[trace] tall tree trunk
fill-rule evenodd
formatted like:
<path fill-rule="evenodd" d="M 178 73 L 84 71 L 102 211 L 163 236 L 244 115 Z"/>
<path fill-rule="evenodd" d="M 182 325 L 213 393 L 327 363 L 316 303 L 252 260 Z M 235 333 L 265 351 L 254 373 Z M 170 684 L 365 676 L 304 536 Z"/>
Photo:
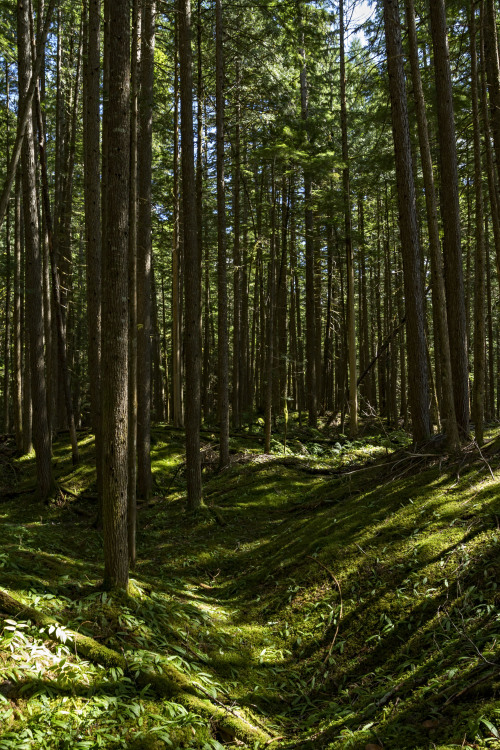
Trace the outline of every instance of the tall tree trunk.
<path fill-rule="evenodd" d="M 51 442 L 48 422 L 44 343 L 42 273 L 42 261 L 40 249 L 36 186 L 36 170 L 34 144 L 33 119 L 28 117 L 26 127 L 26 136 L 23 144 L 22 163 L 23 200 L 26 258 L 26 289 L 25 302 L 31 366 L 31 392 L 33 404 L 33 443 L 36 455 L 37 481 L 37 492 L 41 500 L 47 501 L 53 485 L 51 462 Z M 28 0 L 18 0 L 18 14 L 19 94 L 21 99 L 27 95 L 30 77 L 32 75 L 31 58 L 29 6 Z"/>
<path fill-rule="evenodd" d="M 281 183 L 281 250 L 277 267 L 276 287 L 277 319 L 277 369 L 278 377 L 277 381 L 279 401 L 278 400 L 279 413 L 283 414 L 287 408 L 286 396 L 287 392 L 287 361 L 288 357 L 287 324 L 288 242 L 288 222 L 289 218 L 288 193 L 288 177 L 283 173 Z M 321 346 L 319 352 L 321 357 Z"/>
<path fill-rule="evenodd" d="M 484 29 L 484 45 L 488 91 L 491 110 L 491 127 L 496 158 L 497 178 L 500 182 L 500 67 L 495 0 L 485 0 L 486 6 L 485 10 Z"/>
<path fill-rule="evenodd" d="M 485 17 L 484 0 L 481 0 L 481 26 L 480 41 L 481 53 L 480 57 L 481 63 L 481 106 L 482 124 L 485 144 L 488 186 L 495 250 L 495 264 L 498 282 L 500 282 L 500 209 L 495 172 L 493 149 L 491 142 L 491 132 L 490 121 L 487 98 L 487 81 L 485 45 Z"/>
<path fill-rule="evenodd" d="M 128 553 L 131 570 L 135 568 L 136 560 L 137 477 L 137 414 L 138 400 L 137 396 L 138 358 L 137 338 L 138 334 L 137 297 L 137 248 L 138 190 L 138 122 L 139 72 L 141 27 L 141 9 L 140 0 L 133 0 L 132 9 L 131 76 L 130 148 L 129 214 L 128 279 L 129 313 L 128 340 L 128 487 Z"/>
<path fill-rule="evenodd" d="M 419 67 L 419 60 L 414 7 L 413 0 L 405 0 L 413 94 L 415 102 L 422 169 L 425 191 L 431 272 L 435 347 L 438 351 L 440 379 L 438 390 L 440 394 L 441 416 L 447 436 L 449 447 L 453 450 L 459 446 L 459 438 L 453 396 L 453 385 L 445 290 L 442 268 L 442 262 L 437 209 L 437 202 L 427 120 L 423 90 Z"/>
<path fill-rule="evenodd" d="M 440 152 L 440 167 L 442 196 L 441 209 L 444 233 L 444 265 L 449 337 L 454 346 L 450 348 L 452 369 L 455 410 L 458 428 L 463 436 L 467 435 L 469 430 L 469 389 L 465 310 L 461 244 L 456 143 L 451 76 L 446 21 L 446 10 L 444 0 L 434 0 L 430 5 L 430 16 L 433 45 L 437 101 L 438 133 Z"/>
<path fill-rule="evenodd" d="M 59 381 L 62 385 L 68 426 L 70 435 L 73 465 L 77 465 L 79 461 L 79 454 L 71 391 L 67 352 L 67 337 L 63 319 L 60 278 L 53 243 L 53 234 L 52 213 L 50 203 L 45 146 L 45 137 L 39 93 L 37 89 L 35 96 L 35 104 L 37 119 L 39 150 L 41 173 L 44 215 L 47 233 L 52 285 L 57 333 L 57 358 L 59 369 Z"/>
<path fill-rule="evenodd" d="M 14 428 L 17 449 L 20 453 L 23 449 L 22 380 L 22 363 L 21 292 L 22 266 L 21 247 L 21 180 L 19 169 L 16 175 L 14 197 L 14 298 L 13 321 L 14 354 L 13 371 L 13 404 L 14 412 L 13 416 Z"/>
<path fill-rule="evenodd" d="M 316 328 L 314 282 L 314 227 L 312 201 L 312 177 L 307 164 L 304 168 L 305 233 L 306 295 L 305 305 L 306 309 L 306 383 L 308 420 L 311 427 L 317 427 L 317 384 L 316 361 Z M 308 89 L 306 51 L 304 45 L 304 32 L 302 26 L 303 21 L 300 15 L 301 50 L 300 48 L 301 64 L 300 78 L 301 112 L 302 120 L 307 130 L 309 104 L 308 103 Z"/>
<path fill-rule="evenodd" d="M 151 311 L 152 277 L 151 210 L 153 93 L 156 0 L 143 0 L 141 47 L 140 88 L 139 105 L 138 186 L 137 293 L 137 358 L 138 362 L 137 387 L 137 496 L 147 501 L 151 496 L 152 483 L 150 450 L 151 410 Z"/>
<path fill-rule="evenodd" d="M 3 407 L 4 429 L 7 434 L 10 428 L 10 385 L 11 371 L 10 361 L 11 313 L 11 245 L 10 222 L 10 211 L 7 211 L 6 219 L 5 238 L 5 253 L 6 257 L 5 272 L 6 279 L 5 300 L 4 363 L 4 391 L 3 395 L 4 401 Z M 5 63 L 6 111 L 6 164 L 8 169 L 10 153 L 10 110 L 9 103 L 10 91 L 8 62 Z"/>
<path fill-rule="evenodd" d="M 88 0 L 88 24 L 87 33 L 84 37 L 85 44 L 83 84 L 83 117 L 84 195 L 86 251 L 86 276 L 88 347 L 88 362 L 90 397 L 90 410 L 91 424 L 95 437 L 97 490 L 100 503 L 102 499 L 102 454 L 100 385 L 101 355 L 101 266 L 102 262 L 101 225 L 100 148 L 100 0 Z"/>
<path fill-rule="evenodd" d="M 179 186 L 179 68 L 178 64 L 179 50 L 179 19 L 176 13 L 175 28 L 174 88 L 174 128 L 173 151 L 173 241 L 172 264 L 172 374 L 173 396 L 173 422 L 175 427 L 183 427 L 183 419 L 182 380 L 181 376 L 182 368 L 182 346 L 181 342 L 182 322 L 182 304 L 180 278 L 180 197 Z"/>
<path fill-rule="evenodd" d="M 473 419 L 475 426 L 475 439 L 480 447 L 484 441 L 485 380 L 486 368 L 486 328 L 484 287 L 485 283 L 485 242 L 481 144 L 479 104 L 477 51 L 476 40 L 476 16 L 475 3 L 471 0 L 469 29 L 470 43 L 471 77 L 472 116 L 473 126 L 475 206 L 475 227 L 476 237 L 474 279 L 474 370 L 473 397 Z"/>
<path fill-rule="evenodd" d="M 102 442 L 104 454 L 103 467 L 103 505 L 104 573 L 105 584 L 112 588 L 126 589 L 128 585 L 127 502 L 128 476 L 127 428 L 128 386 L 128 268 L 129 218 L 130 132 L 130 0 L 106 0 L 109 22 L 109 99 L 106 111 L 108 134 L 107 145 L 106 240 L 103 246 L 102 284 L 106 292 L 102 301 Z"/>
<path fill-rule="evenodd" d="M 240 385 L 239 372 L 241 352 L 240 329 L 241 307 L 241 259 L 240 236 L 240 193 L 241 171 L 240 161 L 241 157 L 240 126 L 241 108 L 239 98 L 240 77 L 239 60 L 236 60 L 235 103 L 235 125 L 233 171 L 233 296 L 233 337 L 232 380 L 232 427 L 239 428 L 241 420 L 239 408 L 240 404 Z"/>
<path fill-rule="evenodd" d="M 202 492 L 200 449 L 201 395 L 201 257 L 199 252 L 194 151 L 192 73 L 191 24 L 191 0 L 179 0 L 179 29 L 181 116 L 182 162 L 182 183 L 184 239 L 185 287 L 186 392 L 188 396 L 186 400 L 186 473 L 189 510 L 196 510 L 201 504 Z"/>
<path fill-rule="evenodd" d="M 222 0 L 216 0 L 216 121 L 217 195 L 218 271 L 218 414 L 219 422 L 220 466 L 225 468 L 229 463 L 229 403 L 228 370 L 229 365 L 227 307 L 226 230 L 226 217 L 224 171 L 224 65 Z"/>
<path fill-rule="evenodd" d="M 271 176 L 271 224 L 270 253 L 268 271 L 267 303 L 265 308 L 267 312 L 266 320 L 267 326 L 266 334 L 265 378 L 265 397 L 264 420 L 265 445 L 264 452 L 268 454 L 271 449 L 273 386 L 274 345 L 275 295 L 275 255 L 276 233 L 276 195 L 274 165 L 273 161 Z"/>
<path fill-rule="evenodd" d="M 351 437 L 357 436 L 358 430 L 357 373 L 355 316 L 354 259 L 352 243 L 351 209 L 350 200 L 350 177 L 348 144 L 346 90 L 345 53 L 344 0 L 340 0 L 339 9 L 340 41 L 340 83 L 341 117 L 343 176 L 344 220 L 345 230 L 345 244 L 347 264 L 347 338 L 348 342 L 350 433 Z"/>
<path fill-rule="evenodd" d="M 431 430 L 429 407 L 429 390 L 424 323 L 424 294 L 421 270 L 421 257 L 410 139 L 399 13 L 397 0 L 384 0 L 384 17 L 386 36 L 387 56 L 396 166 L 396 171 L 403 263 L 408 340 L 409 399 L 412 421 L 412 433 L 416 443 L 430 438 Z"/>

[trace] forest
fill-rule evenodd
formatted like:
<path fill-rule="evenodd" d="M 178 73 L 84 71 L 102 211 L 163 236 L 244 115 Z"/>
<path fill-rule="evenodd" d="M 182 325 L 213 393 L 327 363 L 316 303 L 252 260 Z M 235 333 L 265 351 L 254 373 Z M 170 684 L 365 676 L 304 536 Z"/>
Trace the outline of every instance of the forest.
<path fill-rule="evenodd" d="M 493 0 L 85 0 L 1 0 L 0 5 L 0 591 L 0 750 L 141 750 L 249 748 L 387 750 L 500 748 L 500 4 Z"/>

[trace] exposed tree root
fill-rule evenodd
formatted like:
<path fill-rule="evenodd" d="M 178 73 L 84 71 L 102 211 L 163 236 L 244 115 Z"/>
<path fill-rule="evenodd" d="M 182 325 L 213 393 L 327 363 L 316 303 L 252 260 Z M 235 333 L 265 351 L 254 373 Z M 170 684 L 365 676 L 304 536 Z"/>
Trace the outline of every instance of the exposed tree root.
<path fill-rule="evenodd" d="M 46 638 L 73 645 L 77 654 L 107 668 L 113 667 L 122 669 L 124 673 L 130 674 L 141 688 L 149 685 L 159 696 L 177 701 L 191 711 L 201 716 L 221 729 L 229 736 L 250 744 L 256 741 L 266 742 L 270 739 L 270 735 L 252 724 L 232 708 L 213 698 L 201 687 L 192 683 L 188 677 L 170 665 L 162 665 L 163 673 L 159 674 L 148 670 L 140 670 L 137 674 L 137 667 L 129 668 L 125 654 L 121 654 L 100 644 L 92 638 L 66 628 L 53 618 L 21 602 L 3 589 L 0 589 L 0 611 L 5 612 L 12 616 L 30 620 L 40 627 L 54 628 L 52 633 L 46 633 Z"/>

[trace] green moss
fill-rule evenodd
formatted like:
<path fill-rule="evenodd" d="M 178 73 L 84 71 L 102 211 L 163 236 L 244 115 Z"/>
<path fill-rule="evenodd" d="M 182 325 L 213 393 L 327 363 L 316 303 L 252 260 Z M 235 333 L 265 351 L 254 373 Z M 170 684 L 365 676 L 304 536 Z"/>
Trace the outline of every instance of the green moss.
<path fill-rule="evenodd" d="M 138 540 L 138 566 L 128 593 L 104 592 L 96 586 L 102 574 L 101 535 L 91 527 L 96 505 L 86 494 L 93 491 L 92 441 L 85 435 L 82 466 L 74 470 L 65 444 L 55 444 L 56 478 L 82 495 L 41 510 L 22 498 L 3 504 L 0 583 L 17 601 L 12 619 L 32 619 L 31 608 L 44 628 L 61 621 L 77 635 L 78 658 L 71 643 L 68 664 L 80 675 L 61 679 L 49 670 L 37 681 L 26 672 L 31 647 L 18 646 L 18 662 L 9 655 L 1 673 L 18 669 L 30 708 L 15 724 L 16 732 L 56 718 L 61 695 L 72 702 L 74 733 L 95 740 L 106 725 L 95 717 L 111 696 L 112 700 L 102 714 L 129 747 L 154 747 L 165 741 L 152 730 L 162 725 L 173 746 L 200 748 L 211 736 L 228 743 L 236 736 L 248 748 L 279 735 L 304 747 L 363 748 L 369 743 L 412 750 L 461 746 L 464 740 L 479 747 L 492 740 L 482 719 L 498 727 L 499 679 L 492 677 L 467 690 L 488 668 L 478 651 L 489 661 L 498 661 L 498 612 L 500 483 L 488 477 L 483 463 L 462 467 L 459 482 L 455 464 L 429 462 L 420 473 L 393 458 L 367 472 L 342 476 L 309 474 L 307 468 L 332 470 L 361 460 L 364 449 L 373 456 L 380 446 L 343 446 L 341 457 L 251 459 L 205 481 L 207 504 L 215 504 L 225 523 L 223 528 L 206 511 L 193 519 L 185 514 L 182 434 L 159 428 L 152 455 L 157 494 L 153 505 L 142 508 Z M 18 463 L 21 482 L 34 481 L 33 459 Z M 78 726 L 73 709 L 94 717 Z M 323 449 L 329 435 L 307 437 Z M 422 725 L 435 715 L 443 721 L 430 730 Z M 34 630 L 29 635 L 38 644 L 45 638 Z M 498 457 L 488 458 L 497 472 Z M 247 449 L 243 437 L 234 447 Z M 221 703 L 240 716 L 232 716 Z"/>

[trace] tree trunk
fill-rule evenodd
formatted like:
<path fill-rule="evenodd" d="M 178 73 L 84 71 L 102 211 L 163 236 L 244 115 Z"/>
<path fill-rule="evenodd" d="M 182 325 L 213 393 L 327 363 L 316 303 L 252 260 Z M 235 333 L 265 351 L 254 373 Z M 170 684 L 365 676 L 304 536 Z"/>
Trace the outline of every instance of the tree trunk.
<path fill-rule="evenodd" d="M 176 13 L 175 30 L 174 86 L 174 129 L 173 152 L 173 241 L 172 264 L 172 374 L 173 396 L 173 422 L 175 427 L 183 427 L 183 415 L 182 382 L 181 374 L 182 370 L 182 346 L 181 342 L 182 322 L 182 303 L 180 279 L 180 211 L 179 188 L 179 77 L 178 66 L 179 44 L 179 20 Z"/>
<path fill-rule="evenodd" d="M 430 5 L 430 16 L 433 45 L 437 101 L 438 134 L 440 151 L 440 167 L 442 196 L 441 209 L 444 233 L 444 266 L 449 335 L 450 341 L 454 344 L 450 348 L 455 409 L 457 424 L 462 436 L 467 436 L 469 429 L 469 389 L 465 307 L 462 262 L 456 145 L 452 87 L 446 21 L 446 10 L 444 0 L 434 0 Z"/>
<path fill-rule="evenodd" d="M 397 0 L 384 0 L 384 17 L 386 36 L 387 56 L 394 142 L 403 264 L 408 341 L 408 363 L 409 401 L 411 413 L 413 438 L 417 443 L 429 438 L 431 431 L 429 408 L 429 390 L 424 323 L 424 299 L 415 191 L 410 139 L 399 13 Z"/>
<path fill-rule="evenodd" d="M 232 423 L 234 428 L 239 428 L 241 422 L 240 411 L 240 385 L 239 372 L 241 354 L 240 329 L 241 307 L 241 259 L 240 236 L 240 192 L 241 172 L 240 161 L 241 157 L 240 124 L 241 109 L 239 99 L 240 76 L 239 61 L 236 59 L 235 106 L 235 125 L 233 171 L 233 312 L 232 392 Z"/>
<path fill-rule="evenodd" d="M 264 423 L 265 443 L 264 452 L 269 455 L 271 448 L 272 410 L 273 394 L 274 337 L 275 303 L 275 254 L 276 232 L 276 196 L 274 166 L 273 162 L 271 177 L 271 224 L 270 253 L 268 271 L 267 301 L 266 308 L 267 314 L 266 319 L 267 327 L 266 331 L 265 362 L 265 400 Z"/>
<path fill-rule="evenodd" d="M 201 395 L 201 258 L 199 253 L 194 146 L 193 119 L 191 24 L 191 0 L 179 0 L 179 30 L 182 161 L 182 187 L 184 234 L 185 292 L 185 305 L 186 407 L 186 472 L 188 499 L 188 509 L 194 511 L 202 504 L 202 489 L 200 449 Z"/>
<path fill-rule="evenodd" d="M 491 112 L 491 127 L 496 158 L 497 178 L 500 182 L 500 63 L 499 59 L 497 25 L 495 2 L 494 0 L 485 0 L 486 3 L 484 25 L 484 47 L 487 77 L 487 82 Z"/>
<path fill-rule="evenodd" d="M 132 11 L 131 76 L 130 148 L 129 215 L 128 279 L 129 313 L 128 338 L 128 423 L 127 427 L 128 439 L 128 545 L 129 562 L 131 569 L 135 569 L 136 559 L 137 478 L 137 408 L 138 404 L 137 393 L 138 365 L 137 336 L 138 321 L 137 312 L 137 248 L 138 190 L 138 111 L 141 23 L 141 11 L 140 0 L 133 0 Z"/>
<path fill-rule="evenodd" d="M 229 357 L 228 353 L 227 292 L 226 247 L 226 218 L 224 168 L 224 67 L 222 0 L 216 0 L 216 128 L 217 188 L 218 278 L 218 403 L 220 458 L 221 469 L 229 464 L 229 398 L 228 379 Z"/>
<path fill-rule="evenodd" d="M 491 130 L 487 99 L 487 78 L 485 54 L 485 23 L 484 0 L 481 0 L 481 31 L 480 36 L 481 58 L 481 113 L 482 117 L 481 122 L 483 129 L 485 146 L 489 196 L 495 249 L 495 264 L 498 282 L 500 282 L 500 208 L 495 173 L 493 150 L 491 143 Z"/>
<path fill-rule="evenodd" d="M 128 366 L 128 263 L 129 225 L 130 128 L 130 0 L 105 0 L 107 6 L 110 32 L 106 40 L 109 45 L 109 102 L 106 110 L 107 128 L 107 160 L 108 166 L 106 200 L 106 240 L 103 246 L 102 284 L 106 292 L 102 301 L 102 423 L 103 467 L 103 504 L 104 574 L 105 584 L 112 588 L 126 589 L 128 585 L 127 502 L 128 476 L 127 428 Z"/>
<path fill-rule="evenodd" d="M 344 0 L 340 0 L 339 9 L 340 41 L 340 89 L 341 109 L 342 159 L 344 164 L 343 173 L 343 186 L 345 242 L 347 265 L 347 330 L 349 373 L 349 398 L 350 420 L 350 437 L 355 437 L 358 432 L 357 369 L 356 356 L 355 303 L 355 289 L 354 260 L 352 242 L 351 209 L 350 200 L 350 179 L 347 122 L 345 59 L 345 43 L 344 38 L 345 34 L 344 19 Z"/>
<path fill-rule="evenodd" d="M 316 362 L 316 327 L 314 281 L 314 229 L 312 199 L 312 178 L 308 165 L 304 169 L 305 234 L 306 296 L 305 304 L 306 310 L 306 380 L 308 419 L 310 427 L 317 427 L 317 385 Z M 304 46 L 304 33 L 301 27 L 301 45 L 300 54 L 302 61 L 300 76 L 301 110 L 302 120 L 307 130 L 308 116 L 308 90 L 306 52 Z M 300 21 L 302 26 L 302 17 Z"/>
<path fill-rule="evenodd" d="M 100 0 L 88 0 L 88 24 L 87 33 L 84 37 L 86 48 L 84 57 L 83 92 L 83 121 L 84 191 L 86 254 L 86 276 L 88 345 L 88 360 L 91 424 L 95 437 L 97 489 L 98 497 L 102 502 L 102 454 L 100 385 L 101 353 L 101 266 L 102 262 L 101 223 L 100 152 Z"/>
<path fill-rule="evenodd" d="M 47 501 L 53 485 L 51 462 L 51 444 L 47 410 L 47 397 L 45 373 L 42 273 L 42 261 L 40 249 L 36 186 L 36 170 L 34 144 L 33 121 L 31 116 L 27 118 L 26 135 L 23 145 L 22 164 L 23 201 L 26 255 L 26 289 L 25 298 L 27 327 L 29 338 L 31 381 L 31 393 L 33 405 L 33 443 L 36 455 L 37 481 L 37 492 L 41 500 Z M 27 95 L 30 77 L 32 75 L 31 58 L 29 6 L 27 0 L 18 0 L 19 93 L 21 100 Z"/>
<path fill-rule="evenodd" d="M 4 429 L 7 434 L 10 429 L 10 380 L 11 372 L 10 362 L 11 314 L 11 246 L 10 223 L 10 211 L 7 211 L 6 219 L 5 240 L 5 253 L 6 257 L 5 268 L 6 285 L 5 292 L 5 310 L 4 353 L 4 389 L 3 396 L 4 402 L 3 407 Z M 9 102 L 10 92 L 8 63 L 6 61 L 5 66 L 6 83 L 5 81 L 6 93 L 6 164 L 8 169 L 10 151 L 10 111 Z"/>
<path fill-rule="evenodd" d="M 138 183 L 137 296 L 137 318 L 138 322 L 137 343 L 138 372 L 137 377 L 137 496 L 145 501 L 150 498 L 152 486 L 150 447 L 151 411 L 151 310 L 152 276 L 151 213 L 152 148 L 152 126 L 156 0 L 143 0 L 139 108 Z"/>
<path fill-rule="evenodd" d="M 21 179 L 19 169 L 16 175 L 14 197 L 14 298 L 13 321 L 14 354 L 13 371 L 13 412 L 14 429 L 17 449 L 20 453 L 23 449 L 22 380 L 22 348 L 21 309 L 21 274 L 22 270 L 21 243 Z"/>
<path fill-rule="evenodd" d="M 474 151 L 475 220 L 476 243 L 475 252 L 474 285 L 474 371 L 473 394 L 473 419 L 475 427 L 475 438 L 477 443 L 480 447 L 484 441 L 485 380 L 486 368 L 486 328 L 484 287 L 485 283 L 485 242 L 481 144 L 479 104 L 478 83 L 478 72 L 476 38 L 476 16 L 475 3 L 471 1 L 469 30 L 470 42 L 472 115 Z"/>
<path fill-rule="evenodd" d="M 62 383 L 65 406 L 71 444 L 73 465 L 77 465 L 79 461 L 79 454 L 70 384 L 70 379 L 67 354 L 67 337 L 63 319 L 60 280 L 54 249 L 52 215 L 50 203 L 47 170 L 45 144 L 45 137 L 39 93 L 37 89 L 35 96 L 35 104 L 37 119 L 39 150 L 43 198 L 44 215 L 47 233 L 52 285 L 57 333 L 57 345 L 59 376 L 59 382 Z"/>
<path fill-rule="evenodd" d="M 413 0 L 405 0 L 413 94 L 415 102 L 422 169 L 425 191 L 431 272 L 435 347 L 438 353 L 440 380 L 438 390 L 440 394 L 441 415 L 450 448 L 454 450 L 459 446 L 459 440 L 453 396 L 453 385 L 449 336 L 447 316 L 437 209 L 437 202 L 424 96 L 420 72 L 414 7 Z"/>

